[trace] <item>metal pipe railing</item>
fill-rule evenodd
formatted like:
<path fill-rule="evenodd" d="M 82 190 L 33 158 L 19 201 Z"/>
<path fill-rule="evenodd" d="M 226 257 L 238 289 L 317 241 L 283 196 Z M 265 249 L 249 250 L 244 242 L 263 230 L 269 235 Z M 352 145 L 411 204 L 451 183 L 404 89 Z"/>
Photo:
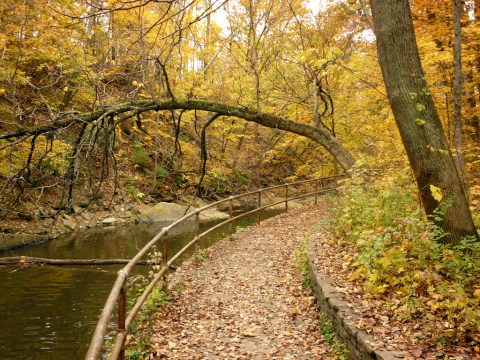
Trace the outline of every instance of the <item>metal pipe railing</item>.
<path fill-rule="evenodd" d="M 199 240 L 228 222 L 230 236 L 233 232 L 233 225 L 234 221 L 250 214 L 257 213 L 257 223 L 261 223 L 261 213 L 264 209 L 285 203 L 285 212 L 288 212 L 288 201 L 314 196 L 316 205 L 318 194 L 333 190 L 335 186 L 323 189 L 324 181 L 331 180 L 336 184 L 336 180 L 346 175 L 338 175 L 319 179 L 307 180 L 278 185 L 233 196 L 202 207 L 186 215 L 165 227 L 146 244 L 129 262 L 125 267 L 120 270 L 109 295 L 103 308 L 86 355 L 85 360 L 96 360 L 100 358 L 110 318 L 117 306 L 118 310 L 117 331 L 116 339 L 110 354 L 110 359 L 124 359 L 124 342 L 130 326 L 133 320 L 156 285 L 162 280 L 165 287 L 165 275 L 175 261 L 193 245 L 195 245 L 195 254 L 197 254 Z M 151 249 L 161 238 L 162 242 L 162 267 L 157 273 L 137 300 L 130 313 L 126 315 L 126 281 L 132 269 Z M 169 259 L 167 249 L 167 235 L 173 228 L 189 219 L 195 215 L 195 234 L 193 240 L 186 245 Z M 199 226 L 201 212 L 217 206 L 228 201 L 229 218 L 200 233 Z M 257 194 L 257 206 L 252 210 L 233 217 L 233 200 Z M 273 191 L 281 188 L 285 188 L 285 196 L 284 200 L 266 204 L 262 195 L 269 191 Z M 290 197 L 290 188 L 314 182 L 314 191 Z"/>

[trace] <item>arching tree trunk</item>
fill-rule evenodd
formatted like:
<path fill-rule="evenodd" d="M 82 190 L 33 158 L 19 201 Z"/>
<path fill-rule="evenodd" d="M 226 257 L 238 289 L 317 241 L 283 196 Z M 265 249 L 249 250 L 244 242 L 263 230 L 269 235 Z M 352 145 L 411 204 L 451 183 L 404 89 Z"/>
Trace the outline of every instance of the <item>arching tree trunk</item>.
<path fill-rule="evenodd" d="M 455 244 L 464 236 L 468 235 L 478 237 L 471 215 L 463 184 L 454 161 L 441 123 L 432 98 L 429 93 L 421 63 L 416 42 L 410 8 L 408 0 L 372 0 L 371 5 L 379 59 L 388 94 L 389 101 L 412 168 L 415 175 L 424 208 L 427 215 L 431 214 L 438 208 L 445 207 L 446 211 L 442 219 L 436 223 L 448 234 L 443 240 Z M 441 190 L 441 194 L 435 191 L 437 187 Z"/>
<path fill-rule="evenodd" d="M 316 127 L 306 124 L 297 122 L 270 114 L 260 112 L 242 107 L 237 107 L 215 102 L 195 99 L 183 100 L 179 99 L 163 101 L 148 100 L 131 102 L 101 109 L 95 112 L 88 114 L 74 116 L 55 121 L 47 125 L 31 128 L 25 128 L 8 133 L 0 134 L 0 139 L 7 139 L 18 138 L 27 135 L 33 136 L 38 135 L 69 126 L 75 123 L 93 123 L 99 119 L 112 118 L 124 114 L 131 116 L 145 112 L 153 111 L 172 110 L 201 110 L 228 117 L 233 116 L 244 120 L 275 129 L 291 132 L 312 139 L 326 149 L 338 162 L 344 171 L 348 171 L 354 164 L 355 160 L 348 150 L 331 134 L 326 130 L 320 127 Z M 121 124 L 117 121 L 116 125 Z"/>

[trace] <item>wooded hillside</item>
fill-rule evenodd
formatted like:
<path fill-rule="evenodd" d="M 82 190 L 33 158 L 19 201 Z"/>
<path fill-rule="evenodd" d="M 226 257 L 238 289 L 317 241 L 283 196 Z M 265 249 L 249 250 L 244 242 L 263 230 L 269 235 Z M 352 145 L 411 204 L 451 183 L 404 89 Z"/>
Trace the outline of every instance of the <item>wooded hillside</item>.
<path fill-rule="evenodd" d="M 361 1 L 329 1 L 325 7 L 313 10 L 309 1 L 223 1 L 217 0 L 179 1 L 76 1 L 54 0 L 27 1 L 5 0 L 0 5 L 0 154 L 0 216 L 4 219 L 50 217 L 75 205 L 102 209 L 111 207 L 114 202 L 137 201 L 150 197 L 156 201 L 175 200 L 194 194 L 208 198 L 218 198 L 244 189 L 310 177 L 331 175 L 355 167 L 409 173 L 409 165 L 389 104 L 378 61 L 369 6 Z M 433 2 L 417 0 L 412 2 L 412 12 L 418 45 L 427 82 L 450 146 L 457 159 L 465 158 L 465 175 L 468 182 L 471 209 L 475 211 L 480 195 L 480 185 L 477 180 L 480 169 L 479 92 L 480 62 L 478 35 L 479 1 L 464 1 L 460 15 L 461 35 L 461 81 L 454 82 L 454 28 L 453 7 L 450 1 Z"/>

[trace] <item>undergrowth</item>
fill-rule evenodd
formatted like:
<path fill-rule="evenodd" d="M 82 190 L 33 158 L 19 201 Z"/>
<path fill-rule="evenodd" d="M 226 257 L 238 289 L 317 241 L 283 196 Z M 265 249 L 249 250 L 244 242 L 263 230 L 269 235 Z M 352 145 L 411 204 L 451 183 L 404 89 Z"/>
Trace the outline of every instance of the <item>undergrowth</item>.
<path fill-rule="evenodd" d="M 324 340 L 331 348 L 334 360 L 347 360 L 347 351 L 345 347 L 337 338 L 334 331 L 332 323 L 322 314 L 319 314 L 319 324 Z M 308 241 L 309 235 L 302 237 L 302 238 L 298 247 L 296 248 L 294 257 L 298 270 L 303 276 L 302 288 L 306 289 L 312 289 L 312 276 L 307 254 L 308 252 Z"/>
<path fill-rule="evenodd" d="M 139 313 L 130 326 L 130 332 L 127 338 L 126 350 L 125 354 L 127 359 L 131 360 L 144 359 L 150 349 L 151 337 L 153 336 L 151 326 L 149 326 L 150 320 L 159 307 L 171 300 L 171 295 L 170 291 L 162 289 L 162 284 L 158 283 L 151 291 L 141 308 Z M 153 279 L 155 272 L 159 271 L 161 267 L 159 264 L 161 260 L 161 254 L 154 247 L 152 251 L 149 255 L 149 260 L 152 264 L 148 276 L 139 275 L 128 278 L 127 283 L 127 307 L 129 312 L 133 308 L 138 298 L 145 290 L 151 280 Z"/>
<path fill-rule="evenodd" d="M 304 236 L 301 240 L 299 245 L 295 251 L 295 261 L 297 265 L 299 271 L 303 276 L 302 288 L 306 289 L 312 289 L 312 280 L 311 273 L 308 261 L 307 253 L 308 249 L 308 237 Z"/>
<path fill-rule="evenodd" d="M 196 254 L 195 256 L 195 260 L 200 263 L 206 261 L 208 258 L 209 260 L 210 255 L 209 251 L 206 249 L 199 249 Z"/>
<path fill-rule="evenodd" d="M 149 353 L 151 341 L 150 340 L 153 335 L 151 327 L 149 324 L 153 315 L 161 305 L 171 300 L 170 292 L 162 290 L 159 285 L 155 286 L 145 302 L 136 318 L 132 323 L 130 327 L 130 332 L 127 338 L 127 343 L 125 355 L 127 359 L 131 360 L 142 359 Z M 131 292 L 130 300 L 128 302 L 129 309 L 131 309 L 135 303 L 136 299 L 135 292 L 139 295 L 143 292 L 144 288 L 142 286 L 138 287 L 134 285 Z"/>
<path fill-rule="evenodd" d="M 328 320 L 323 314 L 319 314 L 319 322 L 320 328 L 322 332 L 323 337 L 326 343 L 331 347 L 333 354 L 335 360 L 346 360 L 348 359 L 346 347 L 340 342 L 338 340 L 335 334 L 333 326 L 330 320 Z"/>
<path fill-rule="evenodd" d="M 444 235 L 440 229 L 434 225 L 432 219 L 426 219 L 416 199 L 417 190 L 413 180 L 405 176 L 382 174 L 382 177 L 370 178 L 365 175 L 357 175 L 346 181 L 346 185 L 342 189 L 334 211 L 337 219 L 335 234 L 343 247 L 356 248 L 355 252 L 349 250 L 345 256 L 344 268 L 352 269 L 350 280 L 362 283 L 370 297 L 384 300 L 385 306 L 389 307 L 396 319 L 402 322 L 416 320 L 425 324 L 424 331 L 431 333 L 432 341 L 438 341 L 447 346 L 458 344 L 478 346 L 480 335 L 480 243 L 467 237 L 457 246 L 442 244 L 440 240 Z M 432 216 L 441 217 L 443 212 L 439 210 Z"/>

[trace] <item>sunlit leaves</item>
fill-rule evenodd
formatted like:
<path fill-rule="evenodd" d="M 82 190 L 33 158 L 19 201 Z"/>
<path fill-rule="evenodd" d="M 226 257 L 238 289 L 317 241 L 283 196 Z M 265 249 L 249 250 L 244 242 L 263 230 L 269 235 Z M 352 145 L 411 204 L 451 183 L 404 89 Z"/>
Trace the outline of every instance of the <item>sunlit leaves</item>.
<path fill-rule="evenodd" d="M 435 186 L 431 184 L 429 186 L 432 196 L 435 200 L 439 202 L 442 200 L 443 196 L 442 190 L 438 187 Z"/>
<path fill-rule="evenodd" d="M 425 105 L 420 103 L 417 103 L 416 106 L 417 111 L 420 112 L 424 112 L 425 110 Z"/>

